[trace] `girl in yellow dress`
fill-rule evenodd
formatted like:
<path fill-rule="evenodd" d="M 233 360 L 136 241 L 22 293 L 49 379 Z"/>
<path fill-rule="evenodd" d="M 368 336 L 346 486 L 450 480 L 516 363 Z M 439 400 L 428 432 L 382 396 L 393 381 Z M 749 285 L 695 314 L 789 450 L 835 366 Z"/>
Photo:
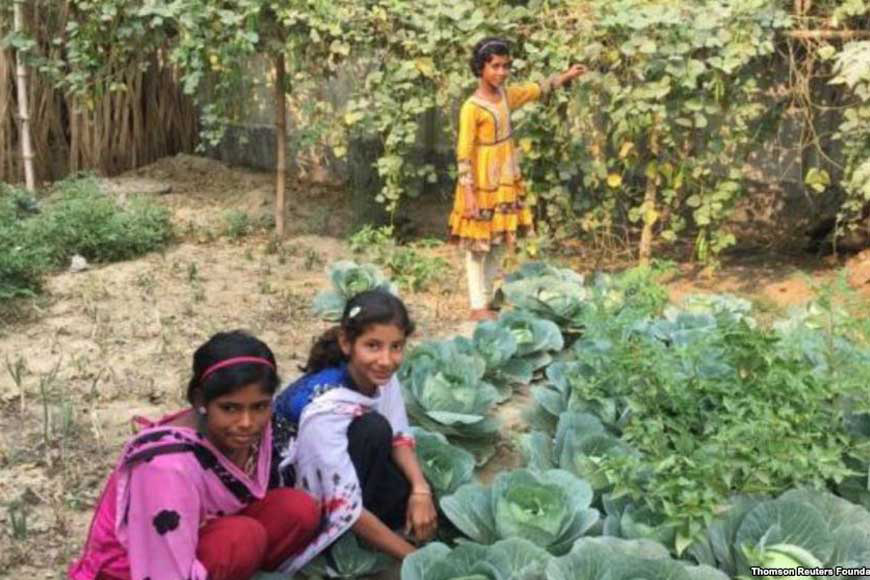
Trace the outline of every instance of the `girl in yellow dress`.
<path fill-rule="evenodd" d="M 461 107 L 457 152 L 458 178 L 453 209 L 449 217 L 450 238 L 466 249 L 466 263 L 472 320 L 494 318 L 495 314 L 489 307 L 493 285 L 504 246 L 513 246 L 518 236 L 524 236 L 533 232 L 532 210 L 524 203 L 525 191 L 512 138 L 510 112 L 529 102 L 545 97 L 550 91 L 583 74 L 586 68 L 576 65 L 541 82 L 531 82 L 504 87 L 511 65 L 509 46 L 505 40 L 491 37 L 476 43 L 470 65 L 472 71 L 480 80 L 476 91 Z"/>

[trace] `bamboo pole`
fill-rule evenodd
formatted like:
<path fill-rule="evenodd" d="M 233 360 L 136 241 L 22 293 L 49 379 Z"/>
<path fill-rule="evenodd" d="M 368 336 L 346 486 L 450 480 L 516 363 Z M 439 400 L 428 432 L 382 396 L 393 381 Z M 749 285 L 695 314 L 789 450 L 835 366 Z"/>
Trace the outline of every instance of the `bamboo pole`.
<path fill-rule="evenodd" d="M 27 80 L 27 71 L 23 61 L 22 53 L 19 49 L 16 53 L 16 83 L 19 117 L 22 158 L 25 174 L 25 186 L 30 191 L 35 191 L 35 176 L 33 162 L 34 156 L 30 128 L 30 117 L 28 103 Z M 18 34 L 24 33 L 24 22 L 23 5 L 25 0 L 14 0 L 14 31 Z"/>
<path fill-rule="evenodd" d="M 785 35 L 790 38 L 802 40 L 848 40 L 865 39 L 870 38 L 870 30 L 790 30 L 785 32 Z"/>
<path fill-rule="evenodd" d="M 279 53 L 275 60 L 275 115 L 277 160 L 276 167 L 276 185 L 275 218 L 276 235 L 280 239 L 284 238 L 285 228 L 285 206 L 286 154 L 286 129 L 287 123 L 285 85 L 286 79 L 285 58 L 283 53 Z"/>

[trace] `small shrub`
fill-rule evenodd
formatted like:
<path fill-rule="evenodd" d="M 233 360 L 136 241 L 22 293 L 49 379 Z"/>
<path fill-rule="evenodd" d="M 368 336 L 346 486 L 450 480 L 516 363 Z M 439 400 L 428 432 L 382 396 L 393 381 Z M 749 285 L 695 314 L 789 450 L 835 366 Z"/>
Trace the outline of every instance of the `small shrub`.
<path fill-rule="evenodd" d="M 393 236 L 394 227 L 390 226 L 376 227 L 370 225 L 366 225 L 351 236 L 348 241 L 351 249 L 354 253 L 364 253 L 369 252 L 377 254 L 381 252 L 385 246 L 394 245 Z"/>
<path fill-rule="evenodd" d="M 224 231 L 225 235 L 231 239 L 239 239 L 247 235 L 251 232 L 252 226 L 250 218 L 247 213 L 242 211 L 233 209 L 234 210 L 227 210 L 224 214 L 224 218 L 225 226 Z"/>
<path fill-rule="evenodd" d="M 401 287 L 416 292 L 425 290 L 435 281 L 442 277 L 444 273 L 448 268 L 448 264 L 443 258 L 427 256 L 418 252 L 414 248 L 398 247 L 390 255 L 384 265 L 392 274 L 392 278 Z"/>
<path fill-rule="evenodd" d="M 39 291 L 41 277 L 49 266 L 49 260 L 44 247 L 30 243 L 23 221 L 29 216 L 23 211 L 21 200 L 30 199 L 25 192 L 0 185 L 0 300 L 32 295 Z"/>
<path fill-rule="evenodd" d="M 168 210 L 142 198 L 134 198 L 123 207 L 101 192 L 96 182 L 90 178 L 59 183 L 59 193 L 39 216 L 27 221 L 29 233 L 34 241 L 43 244 L 48 250 L 54 266 L 63 266 L 72 254 L 80 254 L 90 261 L 99 262 L 109 262 L 130 259 L 162 247 L 170 240 L 171 230 Z"/>
<path fill-rule="evenodd" d="M 36 203 L 28 194 L 7 188 L 0 190 L 0 300 L 32 295 L 39 291 L 41 278 L 49 269 L 64 267 L 72 255 L 80 254 L 91 262 L 108 262 L 129 259 L 164 247 L 171 237 L 171 227 L 168 210 L 145 199 L 134 198 L 123 207 L 101 192 L 95 179 L 85 178 L 59 182 L 49 201 L 38 210 Z"/>
<path fill-rule="evenodd" d="M 395 242 L 393 226 L 374 227 L 367 224 L 348 239 L 352 252 L 364 254 L 377 264 L 385 268 L 390 279 L 394 281 L 403 289 L 415 292 L 425 290 L 433 282 L 442 276 L 448 267 L 448 263 L 440 257 L 431 257 L 417 251 L 420 248 L 431 248 L 442 243 L 436 240 L 426 239 L 407 245 L 400 245 Z"/>

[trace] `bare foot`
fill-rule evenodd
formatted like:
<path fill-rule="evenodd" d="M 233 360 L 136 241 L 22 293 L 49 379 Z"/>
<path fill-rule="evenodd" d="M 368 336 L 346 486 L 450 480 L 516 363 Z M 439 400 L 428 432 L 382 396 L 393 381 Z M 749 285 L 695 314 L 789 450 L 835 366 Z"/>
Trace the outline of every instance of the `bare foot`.
<path fill-rule="evenodd" d="M 487 309 L 472 309 L 470 315 L 470 320 L 474 321 L 493 320 L 497 319 L 498 315 L 495 311 Z"/>

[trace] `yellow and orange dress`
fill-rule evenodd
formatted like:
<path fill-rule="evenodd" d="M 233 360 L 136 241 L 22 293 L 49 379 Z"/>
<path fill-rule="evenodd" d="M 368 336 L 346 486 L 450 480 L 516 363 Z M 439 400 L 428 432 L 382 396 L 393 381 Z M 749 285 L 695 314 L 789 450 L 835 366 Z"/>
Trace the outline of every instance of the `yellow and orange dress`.
<path fill-rule="evenodd" d="M 475 95 L 466 100 L 461 109 L 457 150 L 458 179 L 453 209 L 449 217 L 449 238 L 471 252 L 489 252 L 493 245 L 504 244 L 513 245 L 517 238 L 533 233 L 532 210 L 525 204 L 525 190 L 519 167 L 517 151 L 513 142 L 510 112 L 525 104 L 541 98 L 548 93 L 552 83 L 548 80 L 540 83 L 531 82 L 500 89 L 498 102 L 488 101 Z M 465 206 L 465 191 L 468 187 L 473 189 L 479 210 L 477 219 L 463 217 Z"/>

